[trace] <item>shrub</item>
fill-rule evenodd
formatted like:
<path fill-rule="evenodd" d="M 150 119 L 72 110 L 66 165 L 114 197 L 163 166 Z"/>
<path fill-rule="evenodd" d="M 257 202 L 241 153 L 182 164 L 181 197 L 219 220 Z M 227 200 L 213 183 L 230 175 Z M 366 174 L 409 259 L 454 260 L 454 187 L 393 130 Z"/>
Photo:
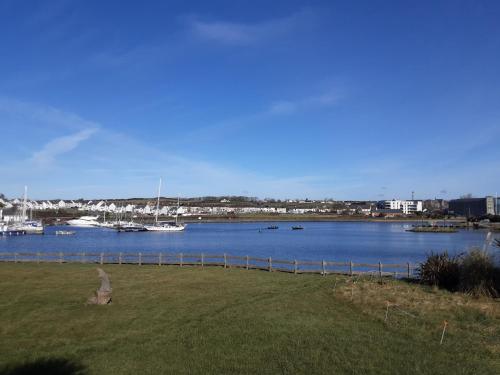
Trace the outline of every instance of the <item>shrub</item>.
<path fill-rule="evenodd" d="M 430 253 L 427 257 L 426 261 L 420 264 L 418 271 L 419 276 L 421 281 L 427 284 L 445 288 L 453 291 L 457 289 L 460 279 L 459 260 L 459 256 L 450 256 L 446 251 L 442 253 Z"/>
<path fill-rule="evenodd" d="M 496 265 L 493 256 L 487 252 L 477 249 L 473 249 L 467 253 L 454 256 L 449 256 L 447 252 L 439 253 L 431 253 L 424 262 L 420 264 L 418 272 L 421 282 L 447 289 L 451 291 L 459 291 L 471 294 L 477 296 L 481 295 L 486 296 L 496 297 L 500 296 L 500 267 Z"/>
<path fill-rule="evenodd" d="M 477 249 L 473 249 L 462 258 L 460 269 L 460 281 L 459 288 L 461 291 L 475 295 L 482 295 L 496 297 L 500 295 L 499 274 L 500 269 L 496 267 L 492 256 L 488 252 Z"/>

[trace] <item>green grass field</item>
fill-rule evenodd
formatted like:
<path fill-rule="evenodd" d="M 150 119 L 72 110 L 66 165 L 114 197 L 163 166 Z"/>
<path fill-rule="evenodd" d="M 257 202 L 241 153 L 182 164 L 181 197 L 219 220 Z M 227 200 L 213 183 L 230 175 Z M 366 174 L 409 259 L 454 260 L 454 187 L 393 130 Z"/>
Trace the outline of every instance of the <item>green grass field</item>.
<path fill-rule="evenodd" d="M 95 266 L 74 264 L 2 264 L 0 270 L 0 375 L 36 373 L 59 374 L 433 374 L 500 374 L 500 304 L 498 300 L 473 298 L 388 279 L 382 284 L 370 279 L 351 279 L 341 276 L 298 275 L 236 269 L 109 265 L 102 267 L 110 276 L 113 288 L 113 304 L 105 306 L 86 306 L 85 301 L 99 285 Z M 443 345 L 439 345 L 444 319 L 449 322 Z M 384 321 L 389 301 L 388 320 Z"/>

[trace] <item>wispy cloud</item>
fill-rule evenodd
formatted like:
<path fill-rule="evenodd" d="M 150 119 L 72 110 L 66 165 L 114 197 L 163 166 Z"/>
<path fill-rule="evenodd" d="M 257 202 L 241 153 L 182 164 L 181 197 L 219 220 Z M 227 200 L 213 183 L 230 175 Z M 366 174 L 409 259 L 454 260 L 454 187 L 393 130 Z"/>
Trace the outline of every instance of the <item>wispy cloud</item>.
<path fill-rule="evenodd" d="M 193 157 L 167 151 L 159 146 L 102 126 L 72 113 L 68 113 L 59 109 L 12 100 L 8 101 L 4 100 L 1 104 L 20 117 L 36 119 L 36 122 L 27 122 L 24 132 L 28 137 L 33 133 L 28 130 L 30 126 L 52 123 L 58 132 L 66 135 L 53 138 L 38 149 L 31 150 L 29 158 L 22 160 L 10 160 L 4 166 L 0 166 L 0 171 L 6 179 L 13 182 L 3 187 L 14 191 L 26 179 L 26 175 L 37 180 L 36 187 L 40 198 L 54 198 L 59 197 L 72 198 L 83 196 L 89 197 L 134 196 L 153 196 L 157 177 L 161 175 L 167 182 L 165 194 L 190 196 L 233 194 L 246 194 L 255 196 L 290 197 L 313 196 L 323 196 L 327 195 L 329 177 L 292 175 L 279 175 L 267 174 L 227 163 L 215 162 L 204 156 Z M 86 150 L 84 158 L 75 151 L 85 141 Z M 51 167 L 51 178 L 47 178 L 46 167 Z M 57 191 L 53 185 L 54 179 L 58 181 Z M 65 169 L 58 161 L 64 159 Z M 68 131 L 69 127 L 78 129 L 72 132 Z M 98 130 L 99 137 L 93 137 Z"/>
<path fill-rule="evenodd" d="M 92 128 L 97 128 L 100 126 L 97 123 L 83 119 L 83 118 L 71 112 L 63 111 L 53 107 L 7 98 L 0 97 L 0 111 L 12 115 L 38 121 L 50 126 L 62 127 L 67 129 L 78 130 Z"/>
<path fill-rule="evenodd" d="M 190 27 L 193 34 L 201 38 L 212 41 L 232 45 L 247 45 L 266 40 L 270 40 L 287 34 L 298 28 L 300 25 L 304 24 L 312 18 L 313 14 L 310 10 L 305 10 L 282 18 L 277 18 L 255 23 L 241 23 L 225 21 L 205 21 L 195 18 L 190 20 Z"/>
<path fill-rule="evenodd" d="M 268 113 L 273 115 L 290 114 L 294 113 L 298 111 L 315 109 L 325 107 L 333 106 L 338 103 L 342 96 L 338 90 L 332 90 L 317 96 L 312 96 L 303 98 L 296 100 L 280 100 L 272 103 L 268 110 Z"/>
<path fill-rule="evenodd" d="M 65 154 L 77 148 L 79 144 L 92 136 L 101 127 L 98 123 L 84 119 L 76 114 L 58 109 L 53 107 L 18 100 L 4 97 L 0 98 L 0 114 L 7 114 L 13 122 L 10 126 L 14 126 L 19 122 L 24 124 L 24 137 L 28 140 L 30 132 L 37 136 L 48 134 L 66 134 L 66 135 L 54 137 L 43 145 L 38 151 L 29 150 L 31 155 L 26 161 L 36 167 L 46 167 L 52 164 L 59 155 Z M 44 132 L 39 132 L 28 131 L 30 127 L 37 129 L 44 129 Z"/>
<path fill-rule="evenodd" d="M 312 111 L 337 105 L 343 96 L 340 94 L 340 90 L 334 90 L 332 89 L 321 94 L 308 96 L 292 100 L 277 100 L 264 107 L 259 111 L 232 118 L 227 119 L 214 123 L 205 125 L 189 132 L 186 139 L 196 139 L 200 141 L 206 141 L 218 138 L 221 133 L 229 134 L 237 132 L 250 127 L 255 127 L 274 117 L 294 114 L 303 111 Z"/>
<path fill-rule="evenodd" d="M 82 142 L 86 140 L 97 131 L 97 128 L 89 128 L 70 135 L 60 137 L 56 138 L 45 144 L 41 150 L 34 152 L 30 160 L 32 162 L 39 166 L 48 166 L 55 160 L 57 156 L 67 153 L 73 150 Z"/>

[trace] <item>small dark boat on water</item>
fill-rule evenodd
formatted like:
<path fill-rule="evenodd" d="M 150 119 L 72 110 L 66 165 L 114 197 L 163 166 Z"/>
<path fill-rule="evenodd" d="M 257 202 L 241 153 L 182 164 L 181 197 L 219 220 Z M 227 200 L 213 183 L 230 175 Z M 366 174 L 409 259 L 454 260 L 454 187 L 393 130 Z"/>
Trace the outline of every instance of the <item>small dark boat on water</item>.
<path fill-rule="evenodd" d="M 299 225 L 300 226 L 292 226 L 292 230 L 301 230 L 305 229 L 303 227 Z"/>
<path fill-rule="evenodd" d="M 274 225 L 270 226 L 268 226 L 267 229 L 270 230 L 275 230 L 279 228 L 278 226 Z"/>

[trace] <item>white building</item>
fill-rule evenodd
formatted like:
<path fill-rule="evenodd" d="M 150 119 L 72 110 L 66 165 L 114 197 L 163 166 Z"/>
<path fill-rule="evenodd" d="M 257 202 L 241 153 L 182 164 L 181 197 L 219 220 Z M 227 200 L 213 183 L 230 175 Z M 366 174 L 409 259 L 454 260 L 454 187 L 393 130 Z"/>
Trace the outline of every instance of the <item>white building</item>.
<path fill-rule="evenodd" d="M 423 206 L 422 201 L 418 200 L 398 200 L 394 199 L 392 200 L 388 200 L 384 202 L 384 208 L 386 209 L 401 210 L 405 214 L 411 214 L 417 212 L 423 212 Z"/>

